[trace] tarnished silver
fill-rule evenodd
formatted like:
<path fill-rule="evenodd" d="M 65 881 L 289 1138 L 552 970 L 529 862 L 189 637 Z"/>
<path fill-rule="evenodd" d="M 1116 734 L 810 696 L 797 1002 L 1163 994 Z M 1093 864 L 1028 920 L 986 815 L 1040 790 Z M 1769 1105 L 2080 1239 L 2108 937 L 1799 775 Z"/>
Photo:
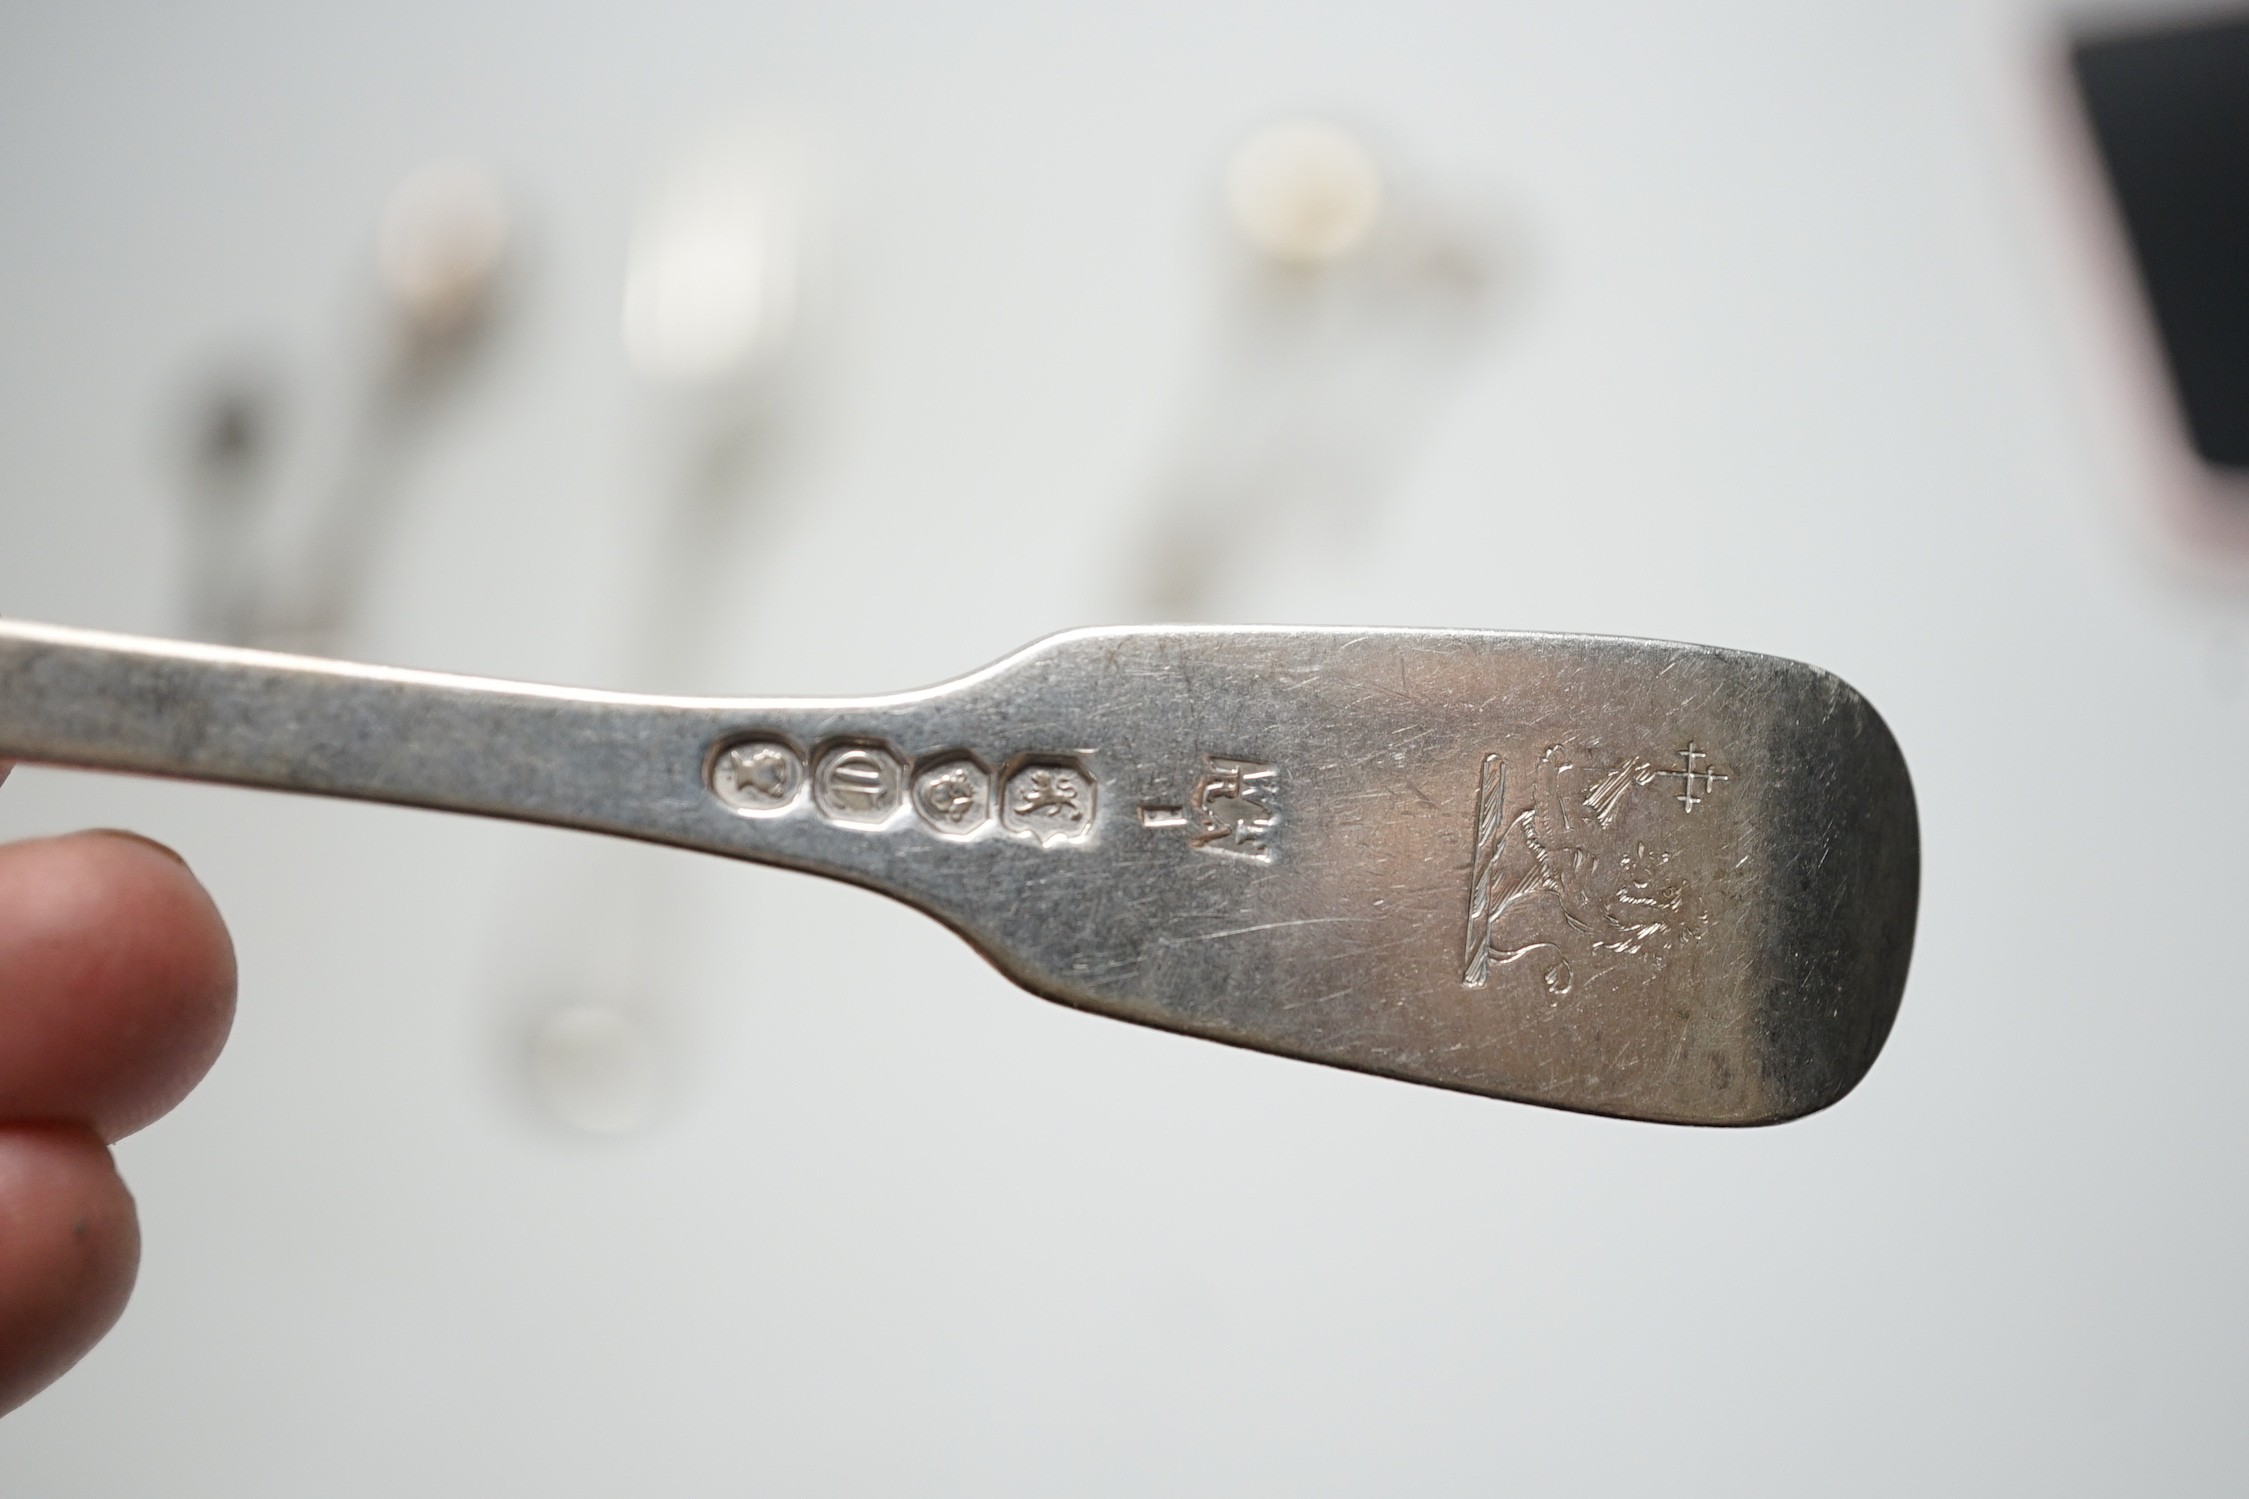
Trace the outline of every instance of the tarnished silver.
<path fill-rule="evenodd" d="M 1896 743 L 1868 703 L 1833 675 L 1776 657 L 1637 640 L 1438 631 L 1232 628 L 1097 629 L 1061 634 L 943 687 L 862 700 L 680 699 L 556 689 L 0 621 L 0 757 L 201 779 L 475 813 L 619 834 L 828 875 L 887 893 L 947 923 L 1026 989 L 1071 1006 L 1209 1039 L 1451 1089 L 1604 1114 L 1684 1123 L 1765 1124 L 1823 1108 L 1856 1085 L 1883 1045 L 1903 989 L 1917 908 L 1918 832 L 1911 785 Z"/>

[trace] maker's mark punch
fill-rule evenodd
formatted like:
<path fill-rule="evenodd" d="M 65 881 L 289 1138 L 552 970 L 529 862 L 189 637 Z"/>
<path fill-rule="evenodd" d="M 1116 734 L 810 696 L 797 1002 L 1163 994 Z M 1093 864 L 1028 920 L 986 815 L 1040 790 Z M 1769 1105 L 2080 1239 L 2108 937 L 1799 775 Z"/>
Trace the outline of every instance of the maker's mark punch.
<path fill-rule="evenodd" d="M 1185 803 L 1143 803 L 1139 809 L 1142 825 L 1151 828 L 1189 828 L 1189 844 L 1196 849 L 1267 862 L 1272 858 L 1271 835 L 1281 820 L 1278 767 L 1270 764 L 1231 757 L 1205 755 L 1205 769 Z"/>

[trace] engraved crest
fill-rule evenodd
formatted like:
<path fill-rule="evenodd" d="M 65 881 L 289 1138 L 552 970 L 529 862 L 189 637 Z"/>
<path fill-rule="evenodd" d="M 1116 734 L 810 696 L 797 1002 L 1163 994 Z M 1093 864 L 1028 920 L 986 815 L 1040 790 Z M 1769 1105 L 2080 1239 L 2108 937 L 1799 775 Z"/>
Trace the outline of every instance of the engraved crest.
<path fill-rule="evenodd" d="M 1568 994 L 1577 983 L 1582 962 L 1604 967 L 1626 960 L 1660 966 L 1683 944 L 1707 935 L 1709 919 L 1675 852 L 1608 836 L 1624 817 L 1632 797 L 1669 774 L 1637 756 L 1600 761 L 1567 744 L 1549 746 L 1517 781 L 1500 753 L 1485 755 L 1479 775 L 1461 968 L 1463 987 L 1483 989 L 1497 970 L 1521 961 L 1535 965 L 1549 994 Z M 1692 812 L 1726 774 L 1695 769 Z"/>

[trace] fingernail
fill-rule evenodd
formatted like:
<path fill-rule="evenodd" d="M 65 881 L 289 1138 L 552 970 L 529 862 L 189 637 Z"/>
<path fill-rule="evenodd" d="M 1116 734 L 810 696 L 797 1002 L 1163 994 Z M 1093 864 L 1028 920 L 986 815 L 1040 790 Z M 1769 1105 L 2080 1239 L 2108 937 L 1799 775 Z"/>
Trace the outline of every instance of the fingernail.
<path fill-rule="evenodd" d="M 88 831 L 96 835 L 127 840 L 151 849 L 185 868 L 189 867 L 183 856 L 171 847 L 147 836 L 127 830 L 114 828 L 96 828 Z"/>

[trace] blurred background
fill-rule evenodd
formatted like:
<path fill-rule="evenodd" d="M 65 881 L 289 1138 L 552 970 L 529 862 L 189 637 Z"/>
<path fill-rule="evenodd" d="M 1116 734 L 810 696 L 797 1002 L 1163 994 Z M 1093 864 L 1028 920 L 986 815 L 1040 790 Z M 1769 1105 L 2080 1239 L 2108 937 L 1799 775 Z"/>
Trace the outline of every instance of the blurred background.
<path fill-rule="evenodd" d="M 2249 1460 L 2249 987 L 2242 975 L 2249 673 L 2246 49 L 2206 12 L 1965 0 L 1314 5 L 391 4 L 6 6 L 0 13 L 0 610 L 14 616 L 568 683 L 719 693 L 865 693 L 948 678 L 1061 626 L 1150 618 L 1531 628 L 1676 637 L 1789 655 L 1838 671 L 1882 707 L 1915 771 L 1926 851 L 1922 928 L 1900 1024 L 1868 1082 L 1829 1113 L 1767 1132 L 1677 1131 L 1458 1097 L 1145 1032 L 1032 1000 L 932 923 L 863 892 L 745 865 L 436 815 L 26 768 L 0 793 L 0 836 L 126 824 L 183 849 L 235 923 L 244 987 L 231 1048 L 193 1099 L 120 1150 L 147 1241 L 132 1309 L 81 1367 L 0 1427 L 0 1490 L 27 1495 L 2179 1493 L 2235 1489 Z"/>

